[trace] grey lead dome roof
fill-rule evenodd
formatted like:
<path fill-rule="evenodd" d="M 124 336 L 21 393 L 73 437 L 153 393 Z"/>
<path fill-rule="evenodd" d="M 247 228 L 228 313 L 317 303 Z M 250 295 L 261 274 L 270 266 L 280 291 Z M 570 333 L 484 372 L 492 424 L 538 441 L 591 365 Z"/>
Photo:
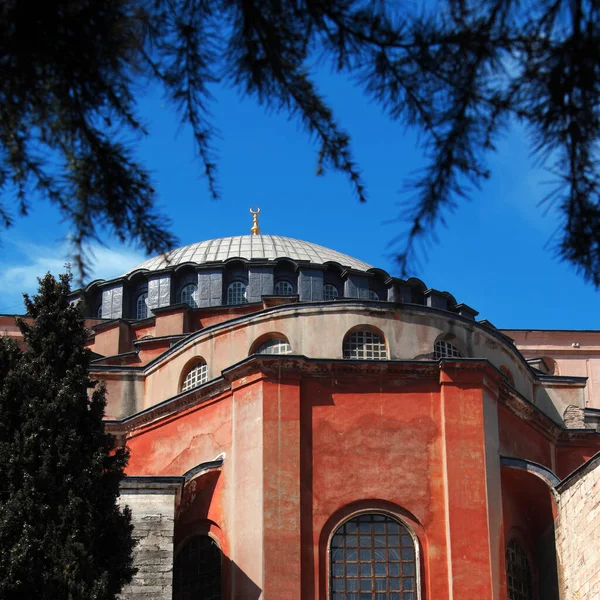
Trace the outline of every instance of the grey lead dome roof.
<path fill-rule="evenodd" d="M 200 264 L 218 261 L 225 261 L 232 258 L 257 259 L 268 259 L 287 258 L 319 264 L 323 264 L 332 261 L 357 270 L 367 270 L 373 267 L 369 264 L 349 256 L 319 245 L 286 237 L 262 234 L 227 237 L 204 241 L 188 245 L 150 259 L 130 270 L 126 274 L 141 269 L 153 271 L 186 263 Z"/>

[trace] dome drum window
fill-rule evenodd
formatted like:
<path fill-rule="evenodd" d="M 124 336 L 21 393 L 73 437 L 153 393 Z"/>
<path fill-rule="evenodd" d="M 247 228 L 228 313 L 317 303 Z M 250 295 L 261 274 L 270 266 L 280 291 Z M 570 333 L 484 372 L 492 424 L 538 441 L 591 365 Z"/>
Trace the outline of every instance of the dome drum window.
<path fill-rule="evenodd" d="M 434 346 L 434 356 L 435 360 L 446 358 L 461 358 L 462 355 L 458 348 L 451 343 L 447 341 L 443 340 L 438 340 Z"/>
<path fill-rule="evenodd" d="M 285 280 L 280 280 L 275 283 L 274 290 L 274 295 L 284 296 L 293 295 L 295 292 L 294 287 L 289 281 Z"/>
<path fill-rule="evenodd" d="M 140 320 L 148 318 L 149 314 L 148 301 L 148 293 L 144 292 L 137 297 L 136 304 L 136 319 Z"/>
<path fill-rule="evenodd" d="M 198 289 L 197 285 L 193 284 L 187 284 L 181 289 L 180 296 L 180 302 L 188 305 L 193 308 L 198 308 L 197 297 Z"/>
<path fill-rule="evenodd" d="M 356 330 L 346 335 L 343 344 L 343 358 L 354 360 L 387 360 L 387 351 L 385 342 L 382 336 L 370 330 Z"/>
<path fill-rule="evenodd" d="M 207 382 L 208 375 L 206 362 L 202 361 L 194 365 L 190 371 L 186 375 L 182 384 L 182 392 L 185 392 L 195 388 Z"/>
<path fill-rule="evenodd" d="M 330 284 L 325 284 L 323 290 L 323 298 L 325 301 L 329 301 L 333 300 L 339 296 L 339 291 L 334 285 Z"/>
<path fill-rule="evenodd" d="M 246 286 L 243 282 L 239 281 L 235 281 L 228 285 L 227 292 L 227 305 L 235 305 L 247 303 L 247 290 Z"/>
<path fill-rule="evenodd" d="M 418 566 L 414 539 L 406 527 L 391 517 L 381 514 L 366 514 L 351 519 L 339 527 L 332 537 L 330 551 L 330 600 L 362 599 L 393 600 L 418 600 Z"/>
<path fill-rule="evenodd" d="M 379 295 L 376 291 L 372 290 L 369 290 L 368 294 L 369 300 L 374 301 L 379 301 L 380 299 Z"/>

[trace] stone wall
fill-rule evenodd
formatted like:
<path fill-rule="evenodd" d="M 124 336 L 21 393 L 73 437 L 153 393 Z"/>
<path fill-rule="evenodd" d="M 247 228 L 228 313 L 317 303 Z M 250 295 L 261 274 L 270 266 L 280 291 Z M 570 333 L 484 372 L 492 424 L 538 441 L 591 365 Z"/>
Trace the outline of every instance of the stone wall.
<path fill-rule="evenodd" d="M 597 454 L 557 486 L 557 490 L 560 494 L 557 525 L 556 540 L 562 595 L 561 600 L 595 600 L 600 598 L 600 454 Z"/>
<path fill-rule="evenodd" d="M 174 518 L 176 497 L 181 485 L 179 477 L 134 477 L 126 479 L 121 488 L 121 502 L 129 506 L 132 512 L 132 519 L 134 526 L 134 536 L 138 542 L 135 551 L 134 563 L 138 570 L 131 583 L 124 588 L 120 596 L 121 600 L 172 600 Z"/>

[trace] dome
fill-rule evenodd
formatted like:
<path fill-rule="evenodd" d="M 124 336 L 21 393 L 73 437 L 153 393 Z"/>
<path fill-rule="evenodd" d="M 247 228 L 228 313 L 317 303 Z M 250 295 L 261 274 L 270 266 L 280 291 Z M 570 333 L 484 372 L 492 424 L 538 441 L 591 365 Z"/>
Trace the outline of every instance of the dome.
<path fill-rule="evenodd" d="M 188 263 L 200 264 L 225 261 L 233 258 L 273 260 L 279 258 L 287 258 L 298 261 L 307 261 L 311 263 L 322 264 L 330 262 L 335 262 L 347 267 L 364 271 L 373 268 L 369 264 L 347 255 L 316 244 L 287 237 L 260 234 L 226 237 L 194 243 L 171 251 L 165 254 L 154 257 L 140 264 L 125 274 L 141 269 L 153 271 Z"/>

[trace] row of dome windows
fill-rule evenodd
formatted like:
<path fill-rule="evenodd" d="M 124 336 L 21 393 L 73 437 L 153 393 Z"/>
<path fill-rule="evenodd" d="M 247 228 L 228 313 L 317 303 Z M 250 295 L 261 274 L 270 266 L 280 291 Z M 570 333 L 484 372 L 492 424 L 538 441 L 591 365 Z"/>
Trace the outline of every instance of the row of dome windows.
<path fill-rule="evenodd" d="M 226 300 L 227 305 L 237 305 L 247 303 L 247 288 L 246 284 L 240 281 L 235 281 L 228 285 Z M 192 283 L 184 286 L 181 290 L 179 296 L 180 302 L 194 308 L 198 308 L 198 286 Z M 144 319 L 150 317 L 150 310 L 148 306 L 148 293 L 144 292 L 138 296 L 136 303 L 136 320 Z M 274 290 L 274 295 L 283 296 L 288 296 L 296 294 L 293 284 L 286 280 L 280 280 L 275 283 Z M 334 284 L 326 284 L 323 288 L 323 300 L 330 301 L 341 296 L 338 289 Z M 380 301 L 380 296 L 373 290 L 369 290 L 369 300 Z M 100 305 L 97 311 L 97 317 L 102 319 L 102 305 Z"/>
<path fill-rule="evenodd" d="M 385 341 L 381 335 L 368 329 L 358 329 L 345 336 L 343 343 L 343 358 L 349 360 L 387 360 L 387 350 Z M 208 378 L 207 362 L 200 360 L 187 373 L 182 383 L 181 391 L 186 392 L 207 382 Z M 283 338 L 274 337 L 268 339 L 262 343 L 254 350 L 253 354 L 287 355 L 292 353 L 292 348 L 288 341 Z M 438 340 L 434 345 L 434 358 L 438 360 L 443 358 L 462 357 L 460 351 L 450 342 L 443 340 Z"/>

